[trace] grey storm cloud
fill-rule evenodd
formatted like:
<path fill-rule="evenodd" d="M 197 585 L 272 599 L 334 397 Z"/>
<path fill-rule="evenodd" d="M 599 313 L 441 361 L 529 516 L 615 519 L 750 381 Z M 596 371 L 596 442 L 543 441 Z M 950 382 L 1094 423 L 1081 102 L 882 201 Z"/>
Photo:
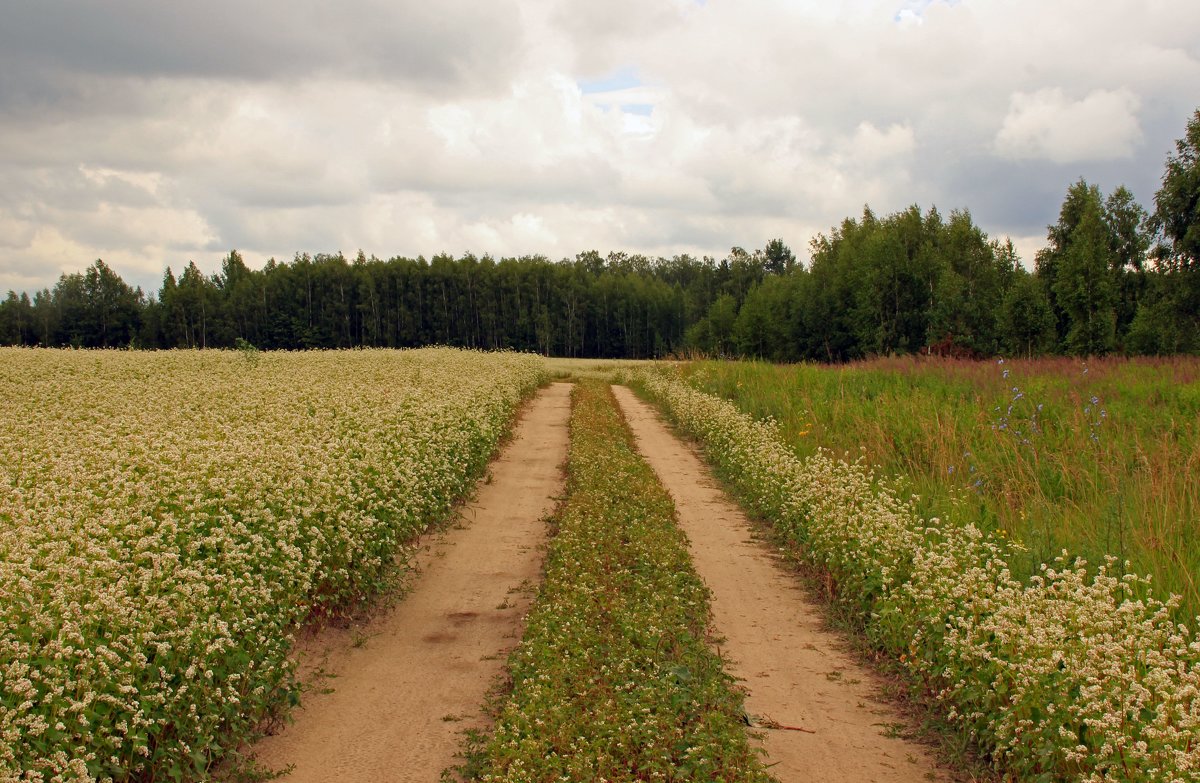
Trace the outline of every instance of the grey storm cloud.
<path fill-rule="evenodd" d="M 7 69 L 55 74 L 66 72 L 145 78 L 170 77 L 264 80 L 335 74 L 404 80 L 427 89 L 453 89 L 500 80 L 522 44 L 517 7 L 511 0 L 476 4 L 467 0 L 333 3 L 306 0 L 267 0 L 251 3 L 216 0 L 204 3 L 165 3 L 148 0 L 118 0 L 102 3 L 86 0 L 40 3 L 17 1 L 3 2 L 5 23 L 0 29 L 0 61 Z"/>

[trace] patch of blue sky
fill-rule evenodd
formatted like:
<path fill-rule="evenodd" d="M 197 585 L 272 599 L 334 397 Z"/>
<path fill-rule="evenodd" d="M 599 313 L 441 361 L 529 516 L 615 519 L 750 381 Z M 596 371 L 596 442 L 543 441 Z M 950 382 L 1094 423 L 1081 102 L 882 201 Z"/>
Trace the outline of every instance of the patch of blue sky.
<path fill-rule="evenodd" d="M 643 116 L 651 116 L 654 110 L 654 104 L 648 103 L 626 103 L 620 105 L 621 111 L 625 113 Z"/>
<path fill-rule="evenodd" d="M 594 80 L 578 80 L 577 84 L 583 94 L 594 94 L 628 89 L 641 86 L 642 82 L 634 66 L 625 66 L 600 79 Z"/>
<path fill-rule="evenodd" d="M 896 11 L 893 17 L 893 21 L 897 22 L 914 21 L 921 21 L 927 8 L 937 2 L 950 6 L 954 6 L 960 4 L 963 0 L 907 0 Z"/>

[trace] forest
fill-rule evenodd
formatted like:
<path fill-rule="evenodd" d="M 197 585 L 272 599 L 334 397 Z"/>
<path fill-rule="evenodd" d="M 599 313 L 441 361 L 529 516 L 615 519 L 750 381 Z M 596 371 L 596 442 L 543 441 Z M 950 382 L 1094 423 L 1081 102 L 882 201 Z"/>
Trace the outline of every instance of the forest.
<path fill-rule="evenodd" d="M 756 251 L 735 247 L 723 259 L 588 252 L 556 262 L 541 256 L 510 258 L 440 255 L 425 259 L 306 254 L 251 270 L 235 250 L 222 259 L 220 272 L 207 276 L 191 261 L 178 276 L 169 267 L 156 294 L 130 286 L 102 260 L 31 295 L 12 291 L 0 303 L 0 344 L 87 347 L 300 349 L 440 345 L 535 352 L 566 357 L 651 358 L 683 353 L 793 361 L 842 362 L 870 356 L 927 353 L 967 357 L 1004 355 L 1156 355 L 1200 352 L 1200 109 L 1168 162 L 1151 213 L 1122 185 L 1107 195 L 1083 178 L 1071 185 L 1030 272 L 1009 243 L 990 239 L 966 210 L 906 209 L 880 218 L 869 208 L 812 240 L 809 263 L 802 265 L 781 238 Z"/>

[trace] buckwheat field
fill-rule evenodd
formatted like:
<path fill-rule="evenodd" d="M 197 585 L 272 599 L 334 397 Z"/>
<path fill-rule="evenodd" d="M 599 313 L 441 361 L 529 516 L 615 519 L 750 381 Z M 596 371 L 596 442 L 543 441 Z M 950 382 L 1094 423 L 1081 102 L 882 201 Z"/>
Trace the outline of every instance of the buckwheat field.
<path fill-rule="evenodd" d="M 394 583 L 409 541 L 430 524 L 443 519 L 484 468 L 520 402 L 543 378 L 537 357 L 440 349 L 325 353 L 189 352 L 151 353 L 0 349 L 0 671 L 0 781 L 185 780 L 205 777 L 216 758 L 226 758 L 259 723 L 297 700 L 290 634 L 306 620 L 343 611 Z"/>

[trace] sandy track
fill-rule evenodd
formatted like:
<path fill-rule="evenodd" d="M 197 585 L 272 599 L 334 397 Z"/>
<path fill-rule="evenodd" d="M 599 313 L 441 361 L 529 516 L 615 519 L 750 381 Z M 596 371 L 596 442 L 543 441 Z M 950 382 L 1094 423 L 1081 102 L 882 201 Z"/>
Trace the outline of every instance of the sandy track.
<path fill-rule="evenodd" d="M 824 628 L 820 614 L 769 548 L 752 539 L 751 525 L 741 510 L 727 498 L 695 451 L 672 434 L 653 409 L 623 386 L 613 390 L 641 451 L 673 497 L 697 570 L 712 592 L 715 633 L 724 638 L 719 647 L 731 673 L 742 680 L 748 692 L 745 707 L 757 725 L 769 721 L 807 730 L 767 729 L 764 743 L 771 772 L 781 781 L 823 781 L 830 783 L 948 780 L 922 746 L 888 734 L 904 722 L 894 709 L 877 698 L 875 676 L 844 652 L 844 642 Z"/>
<path fill-rule="evenodd" d="M 540 578 L 544 522 L 562 491 L 562 467 L 567 454 L 570 384 L 556 384 L 541 391 L 522 413 L 511 440 L 490 467 L 491 481 L 480 485 L 476 496 L 463 511 L 468 523 L 433 538 L 418 557 L 420 572 L 404 599 L 356 634 L 329 632 L 308 645 L 307 659 L 324 661 L 324 670 L 335 675 L 332 693 L 309 693 L 291 725 L 254 747 L 259 760 L 272 769 L 295 768 L 284 780 L 294 783 L 379 781 L 432 783 L 455 760 L 465 728 L 486 725 L 480 710 L 487 692 L 517 640 L 532 596 L 520 586 Z"/>

